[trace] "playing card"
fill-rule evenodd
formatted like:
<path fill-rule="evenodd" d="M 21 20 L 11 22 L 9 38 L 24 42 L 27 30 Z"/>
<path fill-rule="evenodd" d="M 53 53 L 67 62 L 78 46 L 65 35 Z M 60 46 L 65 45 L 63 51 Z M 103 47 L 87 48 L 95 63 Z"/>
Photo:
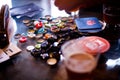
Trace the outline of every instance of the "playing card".
<path fill-rule="evenodd" d="M 5 55 L 5 51 L 4 53 L 2 49 L 0 49 L 0 63 L 1 63 L 10 59 L 10 58 L 6 53 Z"/>
<path fill-rule="evenodd" d="M 7 46 L 9 47 L 4 48 L 4 52 L 9 56 L 11 57 L 12 56 L 22 51 L 21 50 L 21 49 L 17 47 L 17 46 L 12 43 L 11 43 Z"/>

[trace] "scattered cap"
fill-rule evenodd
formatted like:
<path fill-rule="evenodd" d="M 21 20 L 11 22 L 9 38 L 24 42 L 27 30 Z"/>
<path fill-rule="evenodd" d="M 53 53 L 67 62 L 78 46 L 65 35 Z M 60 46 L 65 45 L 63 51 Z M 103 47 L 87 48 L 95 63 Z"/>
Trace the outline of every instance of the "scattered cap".
<path fill-rule="evenodd" d="M 46 32 L 44 28 L 43 27 L 39 29 L 38 29 L 37 33 L 39 34 L 44 33 Z"/>
<path fill-rule="evenodd" d="M 37 42 L 38 44 L 44 42 L 46 40 L 42 39 L 38 39 Z"/>
<path fill-rule="evenodd" d="M 50 33 L 46 33 L 44 36 L 45 39 L 51 38 L 52 36 L 52 34 Z"/>
<path fill-rule="evenodd" d="M 55 23 L 61 22 L 60 21 L 60 19 L 56 18 L 51 21 Z"/>
<path fill-rule="evenodd" d="M 42 44 L 37 44 L 36 43 L 35 48 L 40 49 L 41 45 Z"/>
<path fill-rule="evenodd" d="M 39 23 L 39 21 L 35 20 L 33 24 L 35 25 Z"/>
<path fill-rule="evenodd" d="M 71 24 L 70 27 L 71 30 L 75 30 L 76 29 L 76 25 L 75 24 Z"/>
<path fill-rule="evenodd" d="M 57 47 L 59 43 L 58 42 L 54 42 L 53 45 L 53 46 Z"/>
<path fill-rule="evenodd" d="M 35 47 L 32 45 L 28 46 L 25 48 L 29 51 L 32 51 Z"/>
<path fill-rule="evenodd" d="M 36 35 L 37 34 L 31 33 L 27 33 L 27 36 L 30 38 L 34 38 Z"/>
<path fill-rule="evenodd" d="M 41 58 L 44 59 L 48 59 L 49 56 L 48 53 L 42 53 L 44 54 L 40 54 Z"/>
<path fill-rule="evenodd" d="M 49 29 L 53 32 L 59 32 L 60 30 L 61 29 L 57 26 L 53 26 Z"/>
<path fill-rule="evenodd" d="M 23 20 L 24 25 L 25 24 L 30 22 L 30 20 Z"/>
<path fill-rule="evenodd" d="M 27 38 L 23 36 L 24 37 L 20 37 L 19 42 L 22 43 L 26 42 L 27 40 Z"/>
<path fill-rule="evenodd" d="M 15 40 L 16 39 L 19 39 L 21 36 L 22 35 L 18 33 L 14 35 Z"/>
<path fill-rule="evenodd" d="M 51 19 L 51 15 L 45 15 L 46 20 Z"/>
<path fill-rule="evenodd" d="M 30 29 L 26 32 L 30 33 L 34 33 L 36 31 L 34 29 Z"/>
<path fill-rule="evenodd" d="M 68 20 L 68 18 L 66 17 L 62 17 L 61 20 L 62 21 L 64 22 Z"/>
<path fill-rule="evenodd" d="M 43 34 L 36 34 L 35 38 L 38 38 L 36 39 L 43 37 Z"/>
<path fill-rule="evenodd" d="M 35 48 L 30 51 L 32 56 L 36 57 L 40 57 L 40 49 L 37 49 Z"/>
<path fill-rule="evenodd" d="M 53 58 L 49 58 L 47 61 L 47 64 L 50 65 L 55 65 L 57 63 L 57 59 Z"/>

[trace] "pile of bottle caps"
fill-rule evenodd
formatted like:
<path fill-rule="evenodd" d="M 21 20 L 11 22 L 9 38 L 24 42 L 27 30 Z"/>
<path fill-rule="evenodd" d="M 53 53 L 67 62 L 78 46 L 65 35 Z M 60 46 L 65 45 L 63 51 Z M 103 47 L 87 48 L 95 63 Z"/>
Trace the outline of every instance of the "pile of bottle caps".
<path fill-rule="evenodd" d="M 22 36 L 21 38 L 20 34 L 16 34 L 17 39 L 20 36 L 19 41 L 20 42 L 22 43 L 27 41 L 27 38 L 36 38 L 33 40 L 36 40 L 36 45 L 31 45 L 26 47 L 28 48 L 26 48 L 29 52 L 30 50 L 31 55 L 35 57 L 38 57 L 46 61 L 47 64 L 51 65 L 55 65 L 60 61 L 61 57 L 60 58 L 61 54 L 61 53 L 60 49 L 62 44 L 67 41 L 71 39 L 77 38 L 81 36 L 81 35 L 77 29 L 76 30 L 76 25 L 74 21 L 74 18 L 72 16 L 66 17 L 61 17 L 53 18 L 49 15 L 46 15 L 45 17 L 37 19 L 38 20 L 23 20 L 23 22 L 28 29 L 27 34 L 26 32 L 27 36 L 23 35 Z"/>

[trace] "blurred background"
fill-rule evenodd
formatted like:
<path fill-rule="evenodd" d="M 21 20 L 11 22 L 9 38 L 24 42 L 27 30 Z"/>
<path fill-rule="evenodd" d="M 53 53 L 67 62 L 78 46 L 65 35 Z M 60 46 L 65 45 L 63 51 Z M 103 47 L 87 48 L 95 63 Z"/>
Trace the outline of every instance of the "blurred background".
<path fill-rule="evenodd" d="M 67 16 L 69 15 L 64 12 L 66 11 L 59 11 L 59 10 L 56 6 L 55 8 L 54 1 L 55 0 L 2 0 L 4 1 L 0 1 L 0 6 L 2 6 L 4 4 L 8 4 L 10 8 L 12 8 L 26 5 L 32 3 L 33 3 L 41 8 L 45 9 L 40 13 L 36 15 L 41 16 L 50 15 L 54 17 L 63 16 Z"/>

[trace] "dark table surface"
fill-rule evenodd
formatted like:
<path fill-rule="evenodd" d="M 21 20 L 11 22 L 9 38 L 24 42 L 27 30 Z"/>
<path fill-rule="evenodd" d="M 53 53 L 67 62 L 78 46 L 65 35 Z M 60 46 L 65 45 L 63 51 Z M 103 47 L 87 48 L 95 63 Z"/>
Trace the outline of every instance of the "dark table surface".
<path fill-rule="evenodd" d="M 42 60 L 38 58 L 33 57 L 26 49 L 27 46 L 35 44 L 34 40 L 33 39 L 29 39 L 26 43 L 17 43 L 18 47 L 21 48 L 22 52 L 14 56 L 9 60 L 5 62 L 0 64 L 0 80 L 67 80 L 67 76 L 65 68 L 62 60 L 60 61 L 56 67 L 52 68 L 48 65 Z M 115 30 L 114 30 L 110 28 L 106 28 L 105 31 L 95 34 L 91 34 L 94 35 L 95 35 L 103 37 L 109 40 L 111 46 L 109 50 L 103 54 L 102 53 L 99 59 L 98 64 L 98 65 L 94 71 L 93 80 L 120 80 L 120 47 L 119 49 L 120 45 L 119 34 L 120 30 L 119 28 Z M 18 33 L 20 32 L 22 33 L 26 31 L 27 29 L 23 23 L 22 25 L 22 22 L 18 20 L 16 20 L 18 27 Z M 115 62 L 116 58 L 117 59 L 116 63 L 113 63 L 111 62 L 108 64 L 107 65 L 108 61 L 113 60 L 113 62 Z"/>

